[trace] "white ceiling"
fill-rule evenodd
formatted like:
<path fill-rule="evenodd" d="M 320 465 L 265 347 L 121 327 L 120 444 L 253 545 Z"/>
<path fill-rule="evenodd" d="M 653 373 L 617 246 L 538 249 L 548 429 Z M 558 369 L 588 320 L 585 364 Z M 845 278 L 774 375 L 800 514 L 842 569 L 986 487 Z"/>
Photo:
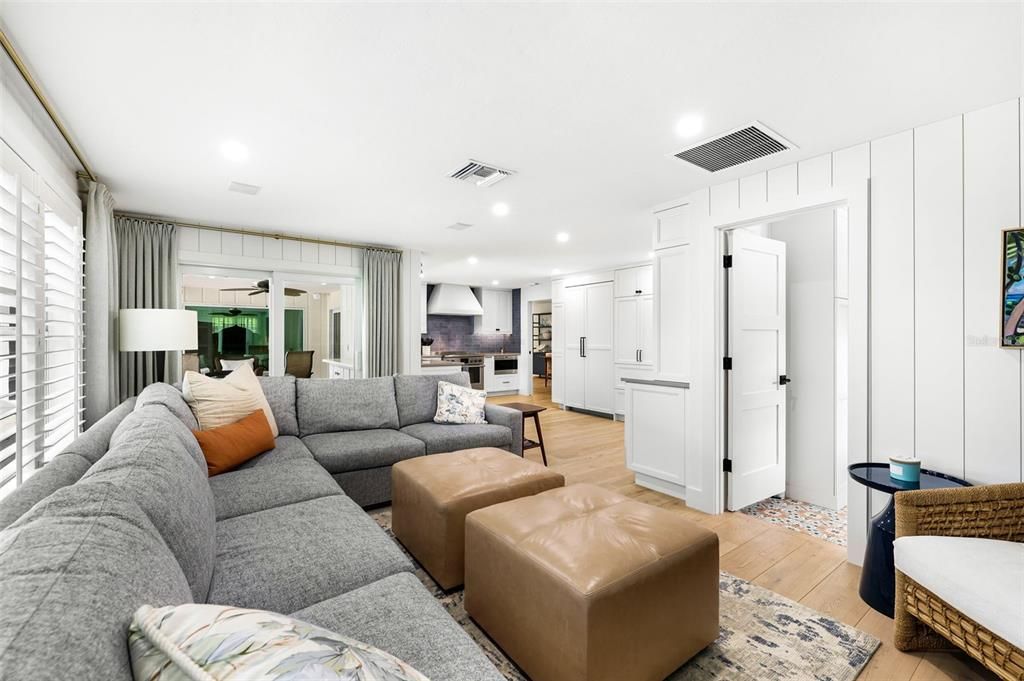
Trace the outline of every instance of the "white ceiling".
<path fill-rule="evenodd" d="M 0 1 L 0 19 L 122 209 L 203 221 L 424 249 L 428 280 L 480 284 L 498 278 L 503 286 L 546 278 L 554 267 L 569 271 L 642 259 L 650 246 L 650 207 L 705 185 L 815 155 L 1020 95 L 1022 84 L 1021 3 L 902 4 L 426 3 L 413 4 L 181 3 L 28 3 Z M 706 135 L 722 132 L 759 118 L 801 149 L 713 176 L 669 157 L 687 143 L 673 132 L 678 117 L 693 111 L 704 116 Z M 470 157 L 514 169 L 519 174 L 493 188 L 480 189 L 445 177 Z M 218 150 L 225 138 L 248 145 L 250 160 L 229 163 Z M 255 197 L 225 191 L 231 180 L 263 186 Z M 508 218 L 492 217 L 489 207 L 498 200 L 512 206 Z M 476 225 L 463 233 L 444 229 L 458 220 Z M 571 232 L 569 244 L 556 244 L 554 234 Z"/>

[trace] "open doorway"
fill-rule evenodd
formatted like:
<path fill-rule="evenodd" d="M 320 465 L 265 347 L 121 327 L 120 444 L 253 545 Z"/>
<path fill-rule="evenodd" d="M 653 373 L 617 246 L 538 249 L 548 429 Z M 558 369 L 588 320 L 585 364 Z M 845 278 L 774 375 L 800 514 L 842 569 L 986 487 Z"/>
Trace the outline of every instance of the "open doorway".
<path fill-rule="evenodd" d="M 726 439 L 730 469 L 726 477 L 726 506 L 840 544 L 846 544 L 846 528 L 849 390 L 849 287 L 848 208 L 841 206 L 807 211 L 764 223 L 740 227 L 724 232 L 727 259 L 726 314 Z"/>
<path fill-rule="evenodd" d="M 536 300 L 528 302 L 531 327 L 530 356 L 530 366 L 531 394 L 550 400 L 551 396 L 551 377 L 553 341 L 552 336 L 553 329 L 552 320 L 552 300 Z"/>

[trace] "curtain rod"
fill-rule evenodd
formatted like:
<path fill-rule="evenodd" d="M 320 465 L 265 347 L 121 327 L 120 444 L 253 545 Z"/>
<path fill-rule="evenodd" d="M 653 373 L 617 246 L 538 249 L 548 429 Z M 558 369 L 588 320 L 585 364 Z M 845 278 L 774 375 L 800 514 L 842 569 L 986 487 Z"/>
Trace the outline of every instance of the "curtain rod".
<path fill-rule="evenodd" d="M 274 232 L 267 232 L 242 228 L 206 224 L 181 220 L 169 217 L 115 210 L 113 214 L 133 218 L 151 220 L 174 224 L 180 226 L 243 235 L 272 238 L 278 240 L 286 239 L 301 242 L 361 249 L 370 249 L 400 253 L 402 249 L 371 244 L 346 242 L 342 241 L 322 239 Z"/>
<path fill-rule="evenodd" d="M 47 98 L 8 38 L 0 27 L 0 44 L 12 61 L 22 77 L 29 87 L 79 162 L 90 180 L 97 181 L 97 177 L 84 157 L 84 155 L 71 136 Z"/>

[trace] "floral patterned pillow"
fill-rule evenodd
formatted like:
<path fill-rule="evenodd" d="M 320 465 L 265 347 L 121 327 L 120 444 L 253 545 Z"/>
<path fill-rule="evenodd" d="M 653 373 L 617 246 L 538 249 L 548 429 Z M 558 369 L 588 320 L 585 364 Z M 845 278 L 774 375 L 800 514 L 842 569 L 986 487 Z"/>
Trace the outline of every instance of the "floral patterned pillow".
<path fill-rule="evenodd" d="M 271 612 L 208 604 L 186 604 L 159 608 L 143 605 L 135 613 L 129 631 L 129 645 L 134 679 L 138 681 L 208 681 L 252 679 L 284 681 L 343 679 L 347 681 L 429 681 L 426 677 L 389 653 L 304 622 Z"/>
<path fill-rule="evenodd" d="M 485 424 L 484 407 L 486 400 L 486 392 L 465 387 L 445 381 L 438 381 L 437 408 L 433 421 L 437 423 L 446 424 Z"/>

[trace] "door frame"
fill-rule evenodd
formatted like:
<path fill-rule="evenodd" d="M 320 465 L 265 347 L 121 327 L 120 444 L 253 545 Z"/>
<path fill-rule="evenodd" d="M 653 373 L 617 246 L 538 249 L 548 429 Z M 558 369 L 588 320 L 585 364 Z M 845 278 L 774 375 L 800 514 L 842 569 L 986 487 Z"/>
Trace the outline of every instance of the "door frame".
<path fill-rule="evenodd" d="M 713 470 L 716 513 L 724 513 L 726 476 L 723 470 L 727 444 L 727 382 L 721 362 L 727 348 L 726 329 L 726 273 L 722 258 L 727 254 L 726 231 L 779 220 L 799 214 L 826 208 L 848 207 L 849 213 L 848 231 L 850 316 L 849 323 L 849 353 L 848 456 L 851 461 L 872 461 L 870 422 L 870 227 L 870 178 L 843 188 L 835 187 L 824 191 L 796 197 L 782 210 L 761 212 L 751 211 L 749 215 L 741 217 L 738 211 L 722 221 L 710 220 L 714 239 L 714 286 L 713 297 L 715 370 L 714 397 L 715 420 L 713 460 L 709 461 Z M 866 489 L 858 491 L 851 487 L 848 493 L 847 560 L 858 565 L 862 564 L 870 515 Z"/>

